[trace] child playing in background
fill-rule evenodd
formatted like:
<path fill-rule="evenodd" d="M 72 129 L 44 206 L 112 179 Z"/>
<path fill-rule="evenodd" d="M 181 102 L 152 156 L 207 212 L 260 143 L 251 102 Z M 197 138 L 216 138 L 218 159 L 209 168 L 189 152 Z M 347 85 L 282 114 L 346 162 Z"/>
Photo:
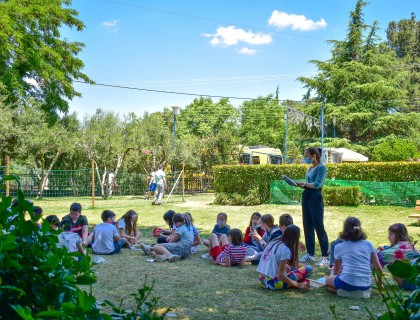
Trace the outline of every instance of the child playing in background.
<path fill-rule="evenodd" d="M 147 196 L 147 200 L 149 200 L 150 196 L 151 193 L 156 192 L 157 187 L 156 182 L 156 175 L 157 167 L 153 165 L 152 170 L 150 177 L 150 181 L 148 187 Z"/>
<path fill-rule="evenodd" d="M 257 269 L 260 274 L 259 283 L 262 288 L 273 290 L 283 290 L 291 287 L 301 289 L 308 289 L 310 282 L 306 279 L 314 269 L 309 265 L 307 265 L 299 268 L 298 255 L 298 250 L 300 235 L 300 228 L 292 224 L 285 228 L 282 236 L 268 243 L 264 250 Z"/>
<path fill-rule="evenodd" d="M 160 262 L 164 261 L 175 262 L 187 257 L 190 253 L 191 247 L 194 237 L 193 233 L 193 229 L 189 223 L 189 220 L 181 214 L 175 214 L 173 217 L 173 222 L 176 227 L 175 233 L 167 243 L 158 244 L 152 247 L 144 244 L 140 245 L 145 254 L 153 253 L 155 260 Z"/>
<path fill-rule="evenodd" d="M 218 239 L 217 235 L 213 233 L 210 238 L 210 253 L 215 263 L 225 267 L 238 266 L 236 265 L 244 266 L 246 259 L 246 248 L 243 244 L 243 239 L 242 232 L 238 229 L 234 228 L 229 231 L 228 236 L 224 234 Z"/>
<path fill-rule="evenodd" d="M 333 275 L 326 278 L 326 283 L 327 289 L 332 292 L 336 293 L 340 296 L 358 298 L 370 298 L 370 290 L 372 283 L 372 265 L 378 272 L 379 285 L 381 285 L 382 273 L 382 269 L 377 255 L 371 243 L 366 240 L 366 234 L 362 231 L 360 220 L 354 217 L 350 217 L 345 220 L 343 230 L 339 237 L 344 241 L 335 246 L 334 255 L 335 259 Z"/>
<path fill-rule="evenodd" d="M 211 233 L 216 235 L 219 240 L 223 234 L 227 235 L 230 229 L 230 227 L 227 223 L 227 214 L 225 213 L 219 213 L 217 216 L 216 224 Z M 201 256 L 201 258 L 211 260 L 212 258 L 210 254 L 210 252 L 208 252 L 208 253 Z M 210 245 L 210 239 L 208 240 L 203 240 L 203 244 L 207 247 L 211 246 Z"/>
<path fill-rule="evenodd" d="M 170 229 L 166 229 L 155 228 L 153 232 L 153 236 L 157 237 L 157 242 L 158 244 L 163 243 L 167 243 L 173 235 L 175 232 L 175 230 L 173 222 L 173 217 L 176 213 L 172 210 L 168 210 L 163 216 L 164 222 L 168 225 Z"/>
<path fill-rule="evenodd" d="M 397 260 L 405 260 L 410 261 L 410 257 L 407 257 L 408 254 L 416 251 L 412 242 L 412 238 L 408 234 L 407 228 L 404 224 L 398 223 L 391 225 L 388 229 L 388 238 L 390 242 L 391 246 L 385 246 L 377 248 L 377 254 L 382 267 L 386 265 L 391 265 Z M 400 289 L 411 290 L 415 290 L 415 284 L 408 283 L 406 279 L 399 278 L 394 276 L 394 278 L 398 285 Z"/>
<path fill-rule="evenodd" d="M 103 223 L 97 225 L 94 230 L 92 240 L 93 240 L 92 249 L 95 254 L 106 255 L 111 255 L 119 252 L 123 246 L 127 244 L 127 240 L 119 235 L 118 231 L 114 223 L 115 217 L 115 213 L 109 210 L 106 210 L 102 212 L 101 218 Z"/>
<path fill-rule="evenodd" d="M 62 218 L 61 225 L 62 227 L 66 223 L 70 223 L 71 231 L 77 233 L 81 237 L 83 246 L 87 246 L 90 242 L 88 239 L 89 235 L 88 228 L 88 221 L 85 216 L 81 215 L 82 209 L 81 204 L 77 203 L 73 203 L 70 207 L 70 213 Z"/>
<path fill-rule="evenodd" d="M 254 233 L 258 233 L 262 238 L 265 232 L 261 227 L 260 225 L 261 215 L 259 212 L 256 212 L 252 214 L 250 221 L 250 223 L 245 232 L 244 240 L 243 241 L 245 245 L 252 246 L 257 246 L 257 245 L 253 240 L 253 235 Z"/>
<path fill-rule="evenodd" d="M 82 255 L 86 255 L 86 252 L 82 245 L 82 241 L 80 237 L 77 233 L 71 232 L 71 224 L 69 223 L 65 223 L 63 227 L 63 231 L 58 235 L 58 241 L 59 239 L 58 246 L 59 248 L 65 247 L 69 253 L 75 252 L 79 251 Z"/>
<path fill-rule="evenodd" d="M 46 217 L 46 219 L 49 223 L 52 230 L 58 230 L 60 226 L 60 222 L 59 218 L 55 215 L 50 215 Z"/>
<path fill-rule="evenodd" d="M 194 237 L 193 242 L 191 246 L 191 254 L 195 254 L 197 252 L 198 248 L 201 243 L 201 239 L 199 234 L 199 230 L 194 225 L 194 221 L 192 215 L 188 212 L 187 211 L 184 215 L 186 219 L 188 219 L 192 228 L 193 228 L 193 233 Z"/>
<path fill-rule="evenodd" d="M 134 245 L 138 244 L 138 241 L 141 236 L 141 234 L 137 229 L 137 223 L 138 217 L 137 213 L 133 210 L 129 210 L 117 221 L 116 225 L 119 233 L 121 237 L 125 238 L 128 242 L 128 244 Z"/>

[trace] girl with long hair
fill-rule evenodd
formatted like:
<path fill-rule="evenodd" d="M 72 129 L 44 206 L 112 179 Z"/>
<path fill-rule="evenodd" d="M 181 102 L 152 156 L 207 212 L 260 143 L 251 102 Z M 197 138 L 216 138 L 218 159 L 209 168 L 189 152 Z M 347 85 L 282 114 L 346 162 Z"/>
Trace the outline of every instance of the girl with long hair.
<path fill-rule="evenodd" d="M 128 243 L 129 244 L 134 245 L 138 244 L 138 241 L 141 236 L 141 231 L 140 233 L 137 229 L 138 214 L 133 210 L 129 210 L 117 221 L 116 225 L 119 233 L 121 237 L 127 239 Z"/>

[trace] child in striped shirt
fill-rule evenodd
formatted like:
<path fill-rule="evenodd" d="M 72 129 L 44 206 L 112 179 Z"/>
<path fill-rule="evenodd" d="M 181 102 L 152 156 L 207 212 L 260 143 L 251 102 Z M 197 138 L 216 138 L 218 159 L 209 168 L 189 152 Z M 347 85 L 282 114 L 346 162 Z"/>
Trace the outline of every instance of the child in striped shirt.
<path fill-rule="evenodd" d="M 215 263 L 221 265 L 225 267 L 238 266 L 244 266 L 246 259 L 246 255 L 247 251 L 245 246 L 243 244 L 242 246 L 243 240 L 242 232 L 238 229 L 235 228 L 230 230 L 227 236 L 223 234 L 220 238 L 220 240 L 218 239 L 216 234 L 212 234 L 210 240 L 210 253 Z"/>

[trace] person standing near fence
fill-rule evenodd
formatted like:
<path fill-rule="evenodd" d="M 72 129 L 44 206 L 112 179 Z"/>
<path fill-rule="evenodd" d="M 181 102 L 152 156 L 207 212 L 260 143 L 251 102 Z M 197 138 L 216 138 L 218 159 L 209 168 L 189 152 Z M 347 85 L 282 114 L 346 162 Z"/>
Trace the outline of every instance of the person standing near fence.
<path fill-rule="evenodd" d="M 327 171 L 325 165 L 321 163 L 321 150 L 317 148 L 308 148 L 305 152 L 305 163 L 313 165 L 308 170 L 306 174 L 306 182 L 299 182 L 298 186 L 304 189 L 302 196 L 302 208 L 303 222 L 307 252 L 299 261 L 303 263 L 306 263 L 315 261 L 315 231 L 316 231 L 322 254 L 322 258 L 318 263 L 319 266 L 329 266 L 328 247 L 328 237 L 324 227 L 324 204 L 322 194 L 322 188 L 325 182 Z"/>
<path fill-rule="evenodd" d="M 156 184 L 156 177 L 155 177 L 157 169 L 156 166 L 153 166 L 152 169 L 152 171 L 150 175 L 150 181 L 148 187 L 147 196 L 147 200 L 149 200 L 150 196 L 151 193 L 156 192 L 157 185 Z"/>
<path fill-rule="evenodd" d="M 155 178 L 157 190 L 155 197 L 152 203 L 153 204 L 161 205 L 163 196 L 164 196 L 164 192 L 166 185 L 166 176 L 163 170 L 165 164 L 161 164 L 155 174 Z"/>

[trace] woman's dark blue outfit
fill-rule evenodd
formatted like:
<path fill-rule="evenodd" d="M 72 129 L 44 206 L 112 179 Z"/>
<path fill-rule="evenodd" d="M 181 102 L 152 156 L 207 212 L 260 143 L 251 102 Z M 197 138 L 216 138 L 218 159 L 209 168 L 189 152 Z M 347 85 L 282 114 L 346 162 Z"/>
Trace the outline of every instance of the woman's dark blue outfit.
<path fill-rule="evenodd" d="M 322 187 L 324 186 L 327 170 L 323 164 L 319 164 L 316 168 L 312 167 L 308 169 L 306 176 L 306 183 L 313 183 L 314 189 L 306 187 L 302 195 L 302 204 L 303 222 L 306 246 L 308 254 L 314 257 L 315 253 L 315 230 L 320 244 L 322 254 L 323 258 L 328 256 L 328 237 L 324 227 L 324 206 L 322 194 Z"/>

